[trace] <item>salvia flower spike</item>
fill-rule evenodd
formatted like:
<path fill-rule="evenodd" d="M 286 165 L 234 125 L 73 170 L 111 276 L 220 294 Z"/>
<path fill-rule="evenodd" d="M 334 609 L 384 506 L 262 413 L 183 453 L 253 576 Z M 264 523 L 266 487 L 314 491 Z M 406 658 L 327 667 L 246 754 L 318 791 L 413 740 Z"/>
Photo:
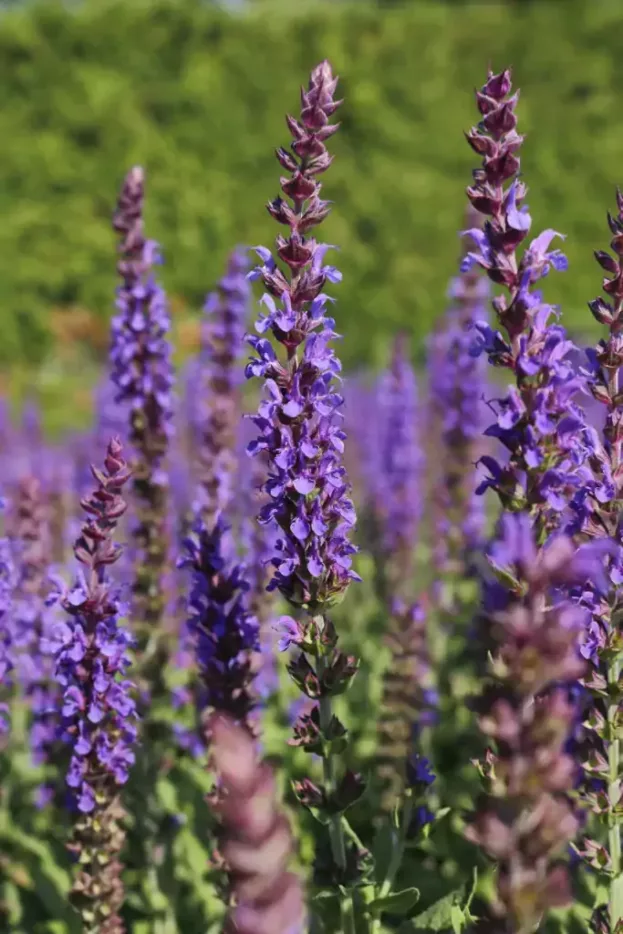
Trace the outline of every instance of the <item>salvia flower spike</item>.
<path fill-rule="evenodd" d="M 469 572 L 470 555 L 481 542 L 485 520 L 484 497 L 476 495 L 478 471 L 474 467 L 483 451 L 482 435 L 487 423 L 486 401 L 490 394 L 484 357 L 471 354 L 474 323 L 486 320 L 486 307 L 490 292 L 490 284 L 477 266 L 461 272 L 451 281 L 448 294 L 449 306 L 428 340 L 427 359 L 429 379 L 429 415 L 428 436 L 433 435 L 435 469 L 431 478 L 435 538 L 433 557 L 437 587 L 443 582 L 450 590 L 453 581 Z M 478 227 L 481 217 L 470 204 L 467 214 L 468 227 Z M 443 594 L 442 608 L 452 614 L 454 593 Z"/>
<path fill-rule="evenodd" d="M 253 673 L 253 654 L 259 650 L 259 625 L 257 619 L 247 610 L 246 593 L 249 586 L 245 579 L 244 568 L 233 560 L 231 537 L 224 518 L 220 515 L 210 530 L 199 517 L 185 542 L 184 553 L 178 564 L 191 572 L 191 588 L 188 602 L 187 641 L 194 651 L 202 687 L 196 698 L 200 715 L 205 722 L 205 714 L 214 710 L 226 714 L 236 723 L 253 733 L 252 716 L 255 700 L 252 689 Z"/>
<path fill-rule="evenodd" d="M 216 714 L 209 721 L 211 758 L 218 780 L 220 792 L 217 810 L 220 821 L 220 849 L 226 864 L 234 898 L 224 928 L 225 934 L 298 934 L 306 929 L 306 908 L 301 883 L 297 876 L 286 870 L 294 847 L 288 821 L 278 807 L 276 782 L 270 767 L 258 759 L 255 743 L 248 733 L 227 716 Z"/>
<path fill-rule="evenodd" d="M 204 307 L 200 359 L 200 378 L 203 382 L 198 452 L 199 458 L 199 500 L 196 511 L 200 514 L 207 526 L 211 528 L 219 514 L 227 511 L 232 499 L 237 467 L 237 450 L 238 428 L 241 417 L 240 376 L 239 362 L 244 348 L 250 289 L 246 275 L 249 263 L 246 257 L 239 248 L 230 255 L 226 273 L 220 281 L 216 290 L 207 297 Z"/>
<path fill-rule="evenodd" d="M 561 235 L 549 228 L 526 245 L 520 258 L 517 251 L 528 237 L 532 221 L 524 202 L 527 189 L 519 177 L 519 151 L 524 139 L 516 130 L 518 93 L 512 94 L 510 70 L 490 75 L 475 97 L 482 121 L 466 134 L 469 144 L 482 158 L 482 166 L 473 172 L 473 184 L 466 190 L 470 203 L 486 219 L 483 225 L 464 232 L 472 240 L 474 249 L 468 253 L 462 265 L 463 272 L 478 263 L 494 283 L 505 290 L 493 299 L 493 308 L 505 336 L 485 322 L 476 322 L 478 336 L 473 352 L 486 352 L 492 364 L 511 370 L 515 381 L 506 396 L 491 403 L 497 418 L 485 433 L 498 439 L 509 454 L 505 464 L 487 455 L 481 459 L 489 474 L 480 487 L 481 492 L 490 487 L 496 491 L 505 510 L 528 510 L 536 523 L 539 543 L 562 524 L 564 510 L 571 505 L 571 518 L 564 520 L 569 529 L 580 524 L 591 485 L 584 467 L 594 448 L 594 435 L 587 429 L 582 411 L 573 401 L 586 384 L 568 358 L 573 346 L 562 327 L 548 322 L 557 310 L 545 303 L 535 285 L 552 270 L 565 270 L 568 262 L 559 249 L 549 249 L 553 240 Z"/>
<path fill-rule="evenodd" d="M 623 195 L 617 190 L 617 214 L 608 216 L 613 256 L 604 251 L 595 251 L 596 259 L 606 274 L 603 283 L 605 298 L 597 298 L 588 304 L 595 319 L 608 328 L 608 335 L 587 352 L 589 387 L 594 397 L 605 408 L 604 444 L 594 459 L 594 468 L 598 484 L 582 530 L 589 539 L 609 538 L 618 545 L 608 568 L 608 592 L 603 596 L 589 582 L 582 590 L 582 602 L 592 611 L 592 620 L 583 650 L 592 665 L 585 683 L 592 696 L 593 707 L 584 727 L 591 731 L 593 748 L 584 766 L 591 783 L 584 791 L 584 800 L 607 832 L 608 845 L 606 850 L 589 839 L 581 851 L 591 866 L 605 877 L 609 892 L 607 916 L 599 930 L 611 934 L 623 929 L 623 859 L 622 848 L 623 814 L 621 807 L 623 782 L 623 758 L 621 751 L 623 720 L 623 649 L 621 585 L 623 578 L 623 540 L 620 516 L 623 503 L 623 403 L 620 374 L 623 362 Z"/>
<path fill-rule="evenodd" d="M 341 274 L 324 260 L 329 246 L 317 242 L 311 233 L 329 213 L 329 203 L 321 198 L 321 186 L 317 179 L 332 163 L 325 144 L 339 127 L 329 121 L 341 102 L 334 100 L 337 81 L 327 60 L 313 70 L 307 91 L 302 89 L 300 118 L 286 117 L 292 140 L 290 150 L 277 149 L 276 156 L 285 173 L 280 182 L 284 195 L 267 204 L 270 215 L 289 230 L 289 235 L 276 237 L 276 257 L 265 247 L 255 248 L 262 262 L 249 276 L 262 281 L 266 291 L 261 299 L 266 311 L 255 327 L 261 336 L 269 331 L 282 353 L 264 336 L 248 338 L 255 352 L 246 370 L 247 377 L 263 377 L 266 395 L 253 419 L 260 436 L 247 449 L 252 456 L 266 451 L 270 468 L 264 488 L 270 499 L 260 512 L 259 522 L 275 524 L 277 531 L 270 589 L 278 589 L 286 600 L 308 613 L 304 622 L 285 624 L 290 638 L 302 651 L 288 670 L 301 691 L 317 702 L 313 712 L 295 726 L 295 741 L 307 750 L 322 753 L 324 768 L 324 789 L 300 787 L 298 797 L 303 805 L 328 811 L 335 884 L 347 884 L 348 857 L 341 814 L 363 791 L 363 783 L 349 773 L 337 777 L 334 747 L 343 746 L 345 730 L 332 712 L 331 696 L 346 689 L 357 669 L 357 662 L 338 651 L 336 633 L 326 614 L 332 605 L 340 601 L 353 578 L 351 533 L 356 517 L 342 460 L 345 437 L 340 410 L 343 401 L 336 384 L 341 366 L 332 348 L 334 320 L 326 315 L 329 297 L 322 292 L 326 282 L 339 282 Z M 344 899 L 342 923 L 346 932 L 353 930 L 352 899 Z"/>
<path fill-rule="evenodd" d="M 3 537 L 0 541 L 0 744 L 9 732 L 10 726 L 10 718 L 8 701 L 11 695 L 15 677 L 14 646 L 15 626 L 13 608 L 13 594 L 17 579 L 17 575 L 10 541 Z M 0 506 L 4 509 L 4 503 L 0 500 Z"/>
<path fill-rule="evenodd" d="M 138 519 L 133 530 L 135 573 L 133 600 L 133 614 L 139 636 L 139 648 L 142 652 L 149 640 L 161 625 L 165 602 L 163 578 L 167 557 L 167 477 L 164 464 L 172 431 L 173 402 L 172 389 L 174 379 L 168 335 L 170 322 L 165 293 L 154 277 L 154 266 L 161 262 L 158 244 L 145 238 L 143 217 L 144 197 L 144 171 L 136 166 L 128 172 L 123 184 L 113 222 L 114 229 L 120 236 L 118 270 L 121 281 L 117 291 L 117 314 L 112 322 L 111 359 L 111 377 L 117 388 L 116 402 L 128 407 L 130 420 L 129 441 L 132 449 L 133 491 Z"/>
<path fill-rule="evenodd" d="M 16 660 L 20 680 L 29 703 L 31 716 L 30 729 L 31 753 L 35 764 L 50 762 L 58 751 L 58 713 L 60 697 L 59 687 L 54 676 L 54 659 L 46 650 L 48 634 L 56 618 L 56 609 L 48 604 L 47 597 L 51 588 L 49 577 L 52 550 L 49 499 L 40 481 L 31 474 L 22 478 L 17 488 L 11 525 L 17 546 L 16 562 L 17 578 L 14 596 L 16 625 L 20 631 Z M 38 789 L 36 799 L 39 805 L 43 805 L 53 797 L 54 789 L 52 785 L 44 785 Z"/>
<path fill-rule="evenodd" d="M 409 359 L 407 334 L 399 333 L 394 342 L 389 366 L 381 375 L 377 389 L 378 395 L 376 410 L 379 434 L 379 482 L 383 491 L 378 503 L 382 556 L 380 560 L 386 569 L 387 587 L 390 597 L 404 595 L 409 586 L 413 571 L 413 558 L 423 506 L 422 485 L 424 462 L 422 457 L 418 423 L 420 414 L 415 373 Z"/>
<path fill-rule="evenodd" d="M 549 909 L 567 904 L 572 896 L 567 872 L 560 859 L 580 828 L 569 795 L 577 781 L 579 768 L 568 751 L 568 741 L 578 719 L 578 706 L 565 686 L 580 677 L 586 668 L 578 647 L 589 613 L 559 594 L 591 577 L 604 581 L 602 543 L 581 545 L 577 550 L 570 538 L 559 534 L 538 550 L 529 516 L 525 514 L 502 514 L 498 535 L 487 553 L 493 575 L 484 581 L 484 611 L 490 624 L 492 643 L 490 678 L 478 702 L 480 728 L 491 745 L 481 766 L 486 792 L 467 832 L 497 863 L 497 910 L 514 934 L 531 934 Z"/>
<path fill-rule="evenodd" d="M 67 780 L 77 810 L 70 847 L 78 866 L 71 897 L 81 916 L 85 934 L 123 934 L 125 929 L 119 914 L 124 895 L 119 856 L 124 840 L 120 794 L 134 760 L 133 747 L 137 736 L 134 686 L 125 676 L 130 663 L 128 651 L 133 640 L 117 621 L 121 606 L 109 579 L 108 569 L 116 562 L 122 549 L 112 541 L 115 529 L 127 506 L 121 494 L 130 476 L 118 439 L 109 442 L 103 470 L 92 467 L 96 488 L 81 504 L 87 517 L 73 550 L 82 570 L 73 587 L 62 597 L 61 603 L 68 616 L 67 622 L 58 622 L 51 632 L 50 641 L 56 653 L 56 677 L 62 688 L 62 729 L 72 751 Z"/>

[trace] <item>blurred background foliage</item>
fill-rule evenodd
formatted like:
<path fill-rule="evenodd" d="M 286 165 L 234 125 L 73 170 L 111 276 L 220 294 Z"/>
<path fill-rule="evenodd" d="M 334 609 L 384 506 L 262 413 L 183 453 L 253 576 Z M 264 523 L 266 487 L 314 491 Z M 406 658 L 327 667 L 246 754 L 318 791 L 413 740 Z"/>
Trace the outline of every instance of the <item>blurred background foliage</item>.
<path fill-rule="evenodd" d="M 255 0 L 223 6 L 194 0 L 88 0 L 82 3 L 5 3 L 0 22 L 0 228 L 1 388 L 18 397 L 37 384 L 46 399 L 73 400 L 66 417 L 79 419 L 83 406 L 79 389 L 105 355 L 115 287 L 115 247 L 109 219 L 123 174 L 135 162 L 146 167 L 148 233 L 163 244 L 166 262 L 161 274 L 172 300 L 181 353 L 195 345 L 196 320 L 204 295 L 221 273 L 226 255 L 235 243 L 267 243 L 275 233 L 263 204 L 277 193 L 279 169 L 273 155 L 275 145 L 288 141 L 282 114 L 297 107 L 291 90 L 317 61 L 328 56 L 342 79 L 342 130 L 334 140 L 335 163 L 327 177 L 326 193 L 337 205 L 324 234 L 341 249 L 335 260 L 345 275 L 336 291 L 338 328 L 345 336 L 342 354 L 349 368 L 383 362 L 390 337 L 399 325 L 413 333 L 416 354 L 444 304 L 447 281 L 456 267 L 466 184 L 475 161 L 461 132 L 474 122 L 473 88 L 484 80 L 488 63 L 498 69 L 510 63 L 524 95 L 519 110 L 522 130 L 529 136 L 522 161 L 535 225 L 565 232 L 570 271 L 548 282 L 547 298 L 563 305 L 567 325 L 576 333 L 592 329 L 586 302 L 600 291 L 600 274 L 591 254 L 610 240 L 605 218 L 622 178 L 623 121 L 620 115 L 622 3 L 579 0 L 501 3 Z"/>

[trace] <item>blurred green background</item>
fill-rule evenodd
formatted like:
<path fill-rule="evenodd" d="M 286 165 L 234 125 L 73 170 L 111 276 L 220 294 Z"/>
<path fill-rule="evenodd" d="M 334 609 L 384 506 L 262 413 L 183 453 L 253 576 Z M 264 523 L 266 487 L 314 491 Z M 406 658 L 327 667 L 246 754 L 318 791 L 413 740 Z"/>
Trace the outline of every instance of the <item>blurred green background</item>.
<path fill-rule="evenodd" d="M 10 3 L 0 15 L 0 228 L 1 388 L 17 399 L 36 386 L 61 420 L 79 420 L 90 404 L 85 391 L 96 370 L 92 360 L 104 359 L 115 285 L 115 242 L 109 222 L 122 175 L 135 162 L 147 168 L 147 232 L 162 243 L 166 261 L 161 275 L 171 297 L 179 353 L 192 350 L 202 298 L 220 274 L 228 250 L 237 243 L 271 243 L 277 229 L 263 205 L 278 192 L 279 169 L 272 150 L 288 142 L 283 113 L 298 109 L 297 88 L 317 61 L 327 56 L 342 79 L 342 129 L 333 142 L 336 163 L 325 177 L 325 195 L 336 203 L 323 235 L 341 249 L 335 260 L 343 271 L 336 311 L 347 366 L 381 365 L 392 333 L 399 325 L 413 332 L 415 353 L 421 354 L 423 339 L 444 305 L 447 282 L 456 267 L 466 188 L 475 159 L 462 134 L 475 120 L 473 89 L 483 83 L 489 62 L 495 70 L 512 63 L 516 83 L 522 88 L 519 128 L 527 133 L 522 164 L 536 228 L 552 227 L 566 234 L 570 270 L 547 283 L 547 298 L 563 305 L 567 325 L 577 333 L 592 331 L 586 301 L 599 293 L 601 277 L 591 251 L 609 243 L 606 213 L 614 204 L 614 186 L 623 179 L 622 55 L 623 3 L 563 0 L 487 3 L 252 0 L 226 8 L 197 0 L 88 0 L 83 3 Z"/>

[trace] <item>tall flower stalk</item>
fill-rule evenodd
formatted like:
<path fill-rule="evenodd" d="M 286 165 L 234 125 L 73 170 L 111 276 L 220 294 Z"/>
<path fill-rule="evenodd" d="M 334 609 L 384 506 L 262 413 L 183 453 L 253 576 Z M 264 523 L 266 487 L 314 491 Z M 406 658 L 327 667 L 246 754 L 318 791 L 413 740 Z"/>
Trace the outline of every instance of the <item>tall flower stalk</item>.
<path fill-rule="evenodd" d="M 293 140 L 290 151 L 280 147 L 275 154 L 285 173 L 280 182 L 284 195 L 268 203 L 268 211 L 275 220 L 289 229 L 289 235 L 276 237 L 276 253 L 284 268 L 279 266 L 269 249 L 256 247 L 261 263 L 250 276 L 261 279 L 267 291 L 261 299 L 267 312 L 255 325 L 260 334 L 269 331 L 282 351 L 280 358 L 266 337 L 249 337 L 254 353 L 245 375 L 264 378 L 266 395 L 253 419 L 260 436 L 248 447 L 252 456 L 266 451 L 270 468 L 264 488 L 271 500 L 261 509 L 258 521 L 277 525 L 273 576 L 268 589 L 277 589 L 292 606 L 305 612 L 300 622 L 286 620 L 284 644 L 294 643 L 301 650 L 288 669 L 301 691 L 316 702 L 311 714 L 296 722 L 294 739 L 304 750 L 322 755 L 324 780 L 321 788 L 306 782 L 298 791 L 301 804 L 325 813 L 331 838 L 333 881 L 347 892 L 342 905 L 342 929 L 347 934 L 355 929 L 351 894 L 352 874 L 341 812 L 364 790 L 360 777 L 338 772 L 338 750 L 343 748 L 346 730 L 333 713 L 332 697 L 345 690 L 357 670 L 357 662 L 338 651 L 336 632 L 328 616 L 329 609 L 343 598 L 352 578 L 351 557 L 355 549 L 348 538 L 356 520 L 342 458 L 345 436 L 341 426 L 341 398 L 334 383 L 341 367 L 332 347 L 334 321 L 325 314 L 329 297 L 322 292 L 325 282 L 339 282 L 341 275 L 323 261 L 329 246 L 317 242 L 309 233 L 329 214 L 329 204 L 320 197 L 321 186 L 316 179 L 333 161 L 324 144 L 339 128 L 329 121 L 341 102 L 334 100 L 337 83 L 326 60 L 312 71 L 308 89 L 301 92 L 301 118 L 286 117 Z"/>
<path fill-rule="evenodd" d="M 425 603 L 400 601 L 397 597 L 390 607 L 390 620 L 385 638 L 391 653 L 390 661 L 383 676 L 383 690 L 382 707 L 378 727 L 379 740 L 377 753 L 378 773 L 383 789 L 381 804 L 384 812 L 391 812 L 400 796 L 408 787 L 409 761 L 418 749 L 423 730 L 432 724 L 437 699 L 428 640 L 428 608 Z"/>
<path fill-rule="evenodd" d="M 143 217 L 144 197 L 144 172 L 139 166 L 129 171 L 124 181 L 113 221 L 114 230 L 120 235 L 118 273 L 121 279 L 116 302 L 118 313 L 112 322 L 111 361 L 111 377 L 117 389 L 116 402 L 128 407 L 130 420 L 129 441 L 132 451 L 132 480 L 137 520 L 133 530 L 134 550 L 133 618 L 136 625 L 141 657 L 149 645 L 149 656 L 160 651 L 161 627 L 166 598 L 163 581 L 167 558 L 167 477 L 164 464 L 172 431 L 173 404 L 172 389 L 174 378 L 167 335 L 170 325 L 165 293 L 154 277 L 153 267 L 161 261 L 158 244 L 145 238 Z"/>
<path fill-rule="evenodd" d="M 124 842 L 123 817 L 120 794 L 134 760 L 133 746 L 137 735 L 133 685 L 125 676 L 130 663 L 128 650 L 133 640 L 117 621 L 121 607 L 109 580 L 108 569 L 118 559 L 121 548 L 113 542 L 114 531 L 127 506 L 121 494 L 130 476 L 118 439 L 110 440 L 103 469 L 91 468 L 97 485 L 93 493 L 81 503 L 87 518 L 74 545 L 74 555 L 83 568 L 73 587 L 60 601 L 69 618 L 53 627 L 50 641 L 56 655 L 56 677 L 63 690 L 62 711 L 63 732 L 72 752 L 67 780 L 77 812 L 70 847 L 78 866 L 70 896 L 82 919 L 84 934 L 123 934 L 125 928 L 119 914 L 124 898 L 119 855 Z"/>
<path fill-rule="evenodd" d="M 30 737 L 32 758 L 35 764 L 50 763 L 58 751 L 58 726 L 59 688 L 54 675 L 54 660 L 45 649 L 49 631 L 54 619 L 54 609 L 47 605 L 47 597 L 51 589 L 49 576 L 51 559 L 50 513 L 48 500 L 41 483 L 33 475 L 22 478 L 17 490 L 12 525 L 12 532 L 16 546 L 16 567 L 18 571 L 14 597 L 16 626 L 21 630 L 16 659 L 20 680 L 30 707 Z M 50 783 L 38 788 L 36 799 L 40 807 L 52 799 L 55 789 Z"/>
<path fill-rule="evenodd" d="M 227 715 L 235 722 L 253 735 L 252 714 L 255 704 L 252 688 L 253 672 L 253 653 L 259 650 L 259 628 L 257 619 L 248 612 L 246 604 L 247 583 L 244 577 L 244 568 L 234 562 L 229 528 L 220 515 L 211 531 L 200 518 L 185 542 L 184 554 L 178 563 L 191 571 L 191 589 L 188 604 L 188 644 L 193 647 L 200 678 L 200 688 L 195 698 L 202 721 L 202 732 L 205 736 L 206 715 L 214 710 Z"/>
<path fill-rule="evenodd" d="M 423 466 L 419 434 L 419 413 L 415 372 L 409 360 L 407 335 L 403 333 L 395 337 L 389 366 L 379 380 L 375 413 L 378 420 L 379 470 L 378 485 L 381 492 L 377 502 L 380 535 L 378 563 L 383 567 L 385 599 L 391 600 L 409 593 L 414 567 L 414 554 L 423 508 L 422 484 Z"/>
<path fill-rule="evenodd" d="M 377 382 L 374 414 L 367 412 L 368 418 L 375 418 L 378 449 L 375 507 L 378 541 L 376 545 L 377 588 L 387 615 L 385 639 L 391 654 L 383 679 L 382 709 L 378 727 L 378 775 L 383 788 L 382 804 L 385 811 L 391 811 L 405 787 L 408 760 L 413 751 L 414 742 L 427 718 L 426 708 L 433 695 L 432 672 L 429 662 L 427 620 L 423 605 L 413 601 L 413 579 L 415 568 L 415 554 L 424 501 L 423 492 L 424 459 L 421 453 L 420 435 L 421 419 L 415 372 L 409 360 L 407 335 L 401 332 L 394 340 L 390 363 Z"/>
<path fill-rule="evenodd" d="M 534 521 L 539 544 L 563 523 L 563 512 L 571 506 L 572 528 L 580 525 L 590 487 L 584 467 L 594 448 L 594 440 L 574 399 L 585 384 L 574 368 L 568 354 L 573 348 L 562 327 L 548 322 L 556 312 L 533 286 L 553 269 L 566 270 L 568 261 L 560 251 L 548 249 L 553 239 L 562 235 L 548 228 L 529 243 L 519 257 L 517 250 L 530 234 L 531 218 L 523 203 L 527 190 L 519 177 L 522 136 L 518 134 L 515 110 L 519 94 L 512 91 L 510 70 L 495 75 L 491 74 L 475 98 L 482 120 L 465 135 L 470 145 L 482 158 L 482 167 L 473 171 L 473 183 L 466 192 L 475 210 L 486 217 L 483 228 L 474 227 L 467 231 L 474 245 L 461 266 L 464 273 L 475 264 L 482 266 L 493 283 L 503 286 L 504 292 L 493 299 L 493 308 L 504 334 L 494 330 L 485 322 L 475 323 L 480 336 L 475 352 L 486 351 L 492 364 L 510 370 L 515 380 L 504 397 L 491 402 L 496 420 L 484 433 L 499 440 L 509 453 L 505 464 L 488 455 L 480 459 L 490 473 L 479 488 L 481 492 L 490 487 L 496 491 L 505 510 L 529 512 Z"/>
<path fill-rule="evenodd" d="M 435 468 L 432 479 L 433 523 L 435 540 L 433 556 L 437 587 L 443 582 L 446 586 L 465 575 L 469 568 L 469 555 L 480 543 L 484 530 L 484 497 L 476 495 L 477 475 L 474 466 L 482 453 L 482 432 L 486 426 L 488 385 L 485 360 L 471 353 L 474 323 L 486 319 L 486 305 L 490 290 L 489 283 L 476 266 L 461 272 L 451 281 L 448 295 L 450 304 L 428 342 L 429 406 L 430 425 L 427 434 L 435 436 L 434 458 Z M 478 226 L 480 216 L 471 206 L 467 217 L 469 226 Z M 442 605 L 451 614 L 454 594 L 443 594 Z"/>
<path fill-rule="evenodd" d="M 570 538 L 560 534 L 539 550 L 535 542 L 529 515 L 503 514 L 497 538 L 487 554 L 493 575 L 485 581 L 484 611 L 490 625 L 492 642 L 490 677 L 479 700 L 480 728 L 491 745 L 480 767 L 487 789 L 467 833 L 497 862 L 497 901 L 494 907 L 512 934 L 533 934 L 547 910 L 567 904 L 572 898 L 567 871 L 560 859 L 580 827 L 569 795 L 577 782 L 579 767 L 568 750 L 568 742 L 578 721 L 579 709 L 565 685 L 581 677 L 586 667 L 579 650 L 583 630 L 589 618 L 586 611 L 560 594 L 592 578 L 600 589 L 606 586 L 602 543 L 583 545 L 577 551 Z"/>
<path fill-rule="evenodd" d="M 230 255 L 226 274 L 206 300 L 202 325 L 202 348 L 199 360 L 201 377 L 205 385 L 198 451 L 199 463 L 199 495 L 198 512 L 210 530 L 220 513 L 226 511 L 231 502 L 237 467 L 237 450 L 238 428 L 241 417 L 240 379 L 242 375 L 239 363 L 243 351 L 250 294 L 250 287 L 246 277 L 249 263 L 240 249 Z"/>
<path fill-rule="evenodd" d="M 596 259 L 606 274 L 602 285 L 606 298 L 599 297 L 588 305 L 597 322 L 608 327 L 608 335 L 588 352 L 590 389 L 594 398 L 605 407 L 602 455 L 596 462 L 599 485 L 583 530 L 591 540 L 607 537 L 618 543 L 618 553 L 609 566 L 609 589 L 603 599 L 590 584 L 584 588 L 583 599 L 592 611 L 592 621 L 584 652 L 592 664 L 585 684 L 592 695 L 592 706 L 586 725 L 592 733 L 593 746 L 585 766 L 587 774 L 599 783 L 584 790 L 585 800 L 604 828 L 607 835 L 607 848 L 591 839 L 586 840 L 583 853 L 588 862 L 605 878 L 608 889 L 607 912 L 598 911 L 594 923 L 599 934 L 619 934 L 623 929 L 623 866 L 622 843 L 623 817 L 623 757 L 621 747 L 623 735 L 623 649 L 621 583 L 623 579 L 623 540 L 620 516 L 623 503 L 623 415 L 620 373 L 623 359 L 623 195 L 617 191 L 617 215 L 607 215 L 612 237 L 611 246 L 614 256 L 604 251 L 595 251 Z"/>
<path fill-rule="evenodd" d="M 209 725 L 212 761 L 221 791 L 216 811 L 220 819 L 221 851 L 227 866 L 234 898 L 223 929 L 226 934 L 297 934 L 306 929 L 305 921 L 306 911 L 302 886 L 297 876 L 286 870 L 294 847 L 287 819 L 278 809 L 275 779 L 268 765 L 258 760 L 255 744 L 247 732 L 225 715 L 212 717 Z"/>
<path fill-rule="evenodd" d="M 2 538 L 0 542 L 0 747 L 10 729 L 10 718 L 8 701 L 11 695 L 14 684 L 15 669 L 14 660 L 14 630 L 13 595 L 17 577 L 11 545 L 8 539 Z M 4 502 L 0 500 L 0 506 L 4 509 Z"/>

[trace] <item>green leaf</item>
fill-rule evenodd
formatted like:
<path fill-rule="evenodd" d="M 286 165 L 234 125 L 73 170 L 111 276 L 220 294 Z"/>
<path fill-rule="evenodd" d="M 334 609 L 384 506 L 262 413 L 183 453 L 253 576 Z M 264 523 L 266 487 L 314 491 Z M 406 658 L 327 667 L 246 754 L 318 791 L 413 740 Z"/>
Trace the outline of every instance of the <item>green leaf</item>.
<path fill-rule="evenodd" d="M 411 887 L 400 891 L 391 893 L 387 896 L 373 900 L 368 907 L 370 912 L 374 915 L 379 915 L 385 912 L 398 915 L 407 915 L 420 898 L 420 892 L 416 887 Z"/>
<path fill-rule="evenodd" d="M 451 922 L 454 934 L 461 934 L 466 919 L 463 911 L 459 905 L 453 905 L 450 912 Z"/>
<path fill-rule="evenodd" d="M 453 925 L 453 908 L 462 904 L 465 896 L 465 885 L 444 896 L 412 920 L 413 928 L 418 931 L 435 932 L 445 931 Z"/>
<path fill-rule="evenodd" d="M 18 827 L 3 820 L 0 826 L 0 837 L 14 846 L 19 852 L 20 856 L 31 878 L 34 890 L 51 917 L 63 921 L 67 928 L 68 934 L 77 934 L 80 929 L 78 917 L 69 904 L 67 897 L 70 882 L 68 874 L 58 867 L 57 861 L 50 847 L 43 841 L 25 832 Z"/>

